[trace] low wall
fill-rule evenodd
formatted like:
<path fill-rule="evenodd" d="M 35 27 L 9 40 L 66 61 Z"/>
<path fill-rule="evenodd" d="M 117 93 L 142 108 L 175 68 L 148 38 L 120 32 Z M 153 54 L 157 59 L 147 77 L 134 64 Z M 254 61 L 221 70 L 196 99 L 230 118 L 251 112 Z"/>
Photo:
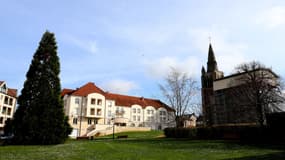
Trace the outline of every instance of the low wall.
<path fill-rule="evenodd" d="M 114 134 L 115 133 L 127 132 L 138 131 L 149 131 L 152 129 L 149 127 L 127 127 L 119 126 L 115 126 Z M 108 129 L 99 131 L 100 135 L 98 136 L 103 136 L 113 134 L 113 128 L 111 128 L 109 127 Z"/>

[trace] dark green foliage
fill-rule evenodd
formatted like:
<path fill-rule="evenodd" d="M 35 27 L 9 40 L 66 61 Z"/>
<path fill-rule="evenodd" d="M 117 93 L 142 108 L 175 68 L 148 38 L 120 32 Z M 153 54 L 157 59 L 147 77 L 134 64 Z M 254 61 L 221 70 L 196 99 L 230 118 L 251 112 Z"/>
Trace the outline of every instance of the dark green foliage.
<path fill-rule="evenodd" d="M 60 97 L 61 88 L 59 76 L 60 68 L 59 58 L 57 55 L 57 47 L 54 34 L 47 31 L 44 34 L 40 42 L 37 50 L 33 57 L 30 67 L 26 75 L 26 79 L 24 86 L 18 99 L 18 108 L 16 111 L 12 124 L 14 137 L 13 142 L 16 144 L 54 144 L 63 143 L 66 139 L 71 131 L 70 127 L 67 122 L 67 118 L 64 116 L 63 107 L 63 103 Z"/>
<path fill-rule="evenodd" d="M 5 122 L 4 129 L 4 136 L 11 136 L 12 134 L 12 123 L 11 125 L 12 121 L 11 119 L 7 119 Z"/>
<path fill-rule="evenodd" d="M 277 112 L 275 113 L 271 113 L 266 115 L 267 123 L 270 127 L 275 127 L 273 128 L 279 127 L 284 125 L 285 119 L 285 112 Z"/>
<path fill-rule="evenodd" d="M 195 139 L 199 138 L 197 136 L 197 128 L 165 128 L 164 131 L 165 136 L 169 138 L 186 138 Z"/>

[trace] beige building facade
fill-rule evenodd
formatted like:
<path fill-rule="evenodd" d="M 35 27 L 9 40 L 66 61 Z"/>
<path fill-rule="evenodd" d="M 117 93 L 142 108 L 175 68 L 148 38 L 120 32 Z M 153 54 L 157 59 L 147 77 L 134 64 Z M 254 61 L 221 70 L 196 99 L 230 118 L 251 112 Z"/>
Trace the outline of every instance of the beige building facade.
<path fill-rule="evenodd" d="M 15 89 L 8 88 L 6 82 L 2 81 L 0 81 L 0 133 L 4 132 L 3 131 L 4 126 L 6 121 L 7 120 L 12 118 L 16 108 L 17 94 L 17 90 Z"/>
<path fill-rule="evenodd" d="M 69 118 L 69 122 L 73 129 L 71 136 L 73 137 L 90 135 L 88 134 L 92 133 L 96 133 L 96 131 L 100 131 L 109 130 L 113 127 L 113 125 L 122 127 L 135 128 L 141 128 L 145 127 L 157 130 L 175 126 L 175 117 L 174 110 L 159 100 L 133 96 L 123 95 L 106 92 L 99 88 L 93 83 L 90 82 L 75 90 L 71 89 L 64 89 L 62 92 L 62 97 L 64 101 L 64 107 L 65 113 Z"/>

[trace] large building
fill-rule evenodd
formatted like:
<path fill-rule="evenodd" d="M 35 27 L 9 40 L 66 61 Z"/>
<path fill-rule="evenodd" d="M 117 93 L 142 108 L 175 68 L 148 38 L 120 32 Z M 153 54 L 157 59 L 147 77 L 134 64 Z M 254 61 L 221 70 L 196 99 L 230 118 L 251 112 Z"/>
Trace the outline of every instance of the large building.
<path fill-rule="evenodd" d="M 74 90 L 72 89 L 63 89 L 62 94 L 64 102 L 64 107 L 65 113 L 69 118 L 69 122 L 73 129 L 72 135 L 73 137 L 86 135 L 94 130 L 102 130 L 110 128 L 114 123 L 116 126 L 137 127 L 148 127 L 152 129 L 165 129 L 163 128 L 174 126 L 175 124 L 174 110 L 164 103 L 159 100 L 146 98 L 142 97 L 137 97 L 117 94 L 106 92 L 99 88 L 93 83 L 87 83 L 81 87 Z"/>
<path fill-rule="evenodd" d="M 249 94 L 247 95 L 249 92 L 246 87 L 245 81 L 243 81 L 245 77 L 253 75 L 258 76 L 266 75 L 269 80 L 267 84 L 271 83 L 273 84 L 278 77 L 274 72 L 269 69 L 264 68 L 260 68 L 256 70 L 253 70 L 230 75 L 228 76 L 224 76 L 223 72 L 219 71 L 214 52 L 212 47 L 210 43 L 208 53 L 207 71 L 203 66 L 201 75 L 202 90 L 201 88 L 202 99 L 203 121 L 206 126 L 233 125 L 254 125 L 259 124 L 260 117 L 258 103 L 250 103 L 250 99 L 252 99 Z"/>
<path fill-rule="evenodd" d="M 16 108 L 17 92 L 17 90 L 16 89 L 12 89 L 7 87 L 6 82 L 2 81 L 0 81 L 0 133 L 3 132 L 3 128 L 7 119 L 11 119 L 12 118 Z"/>

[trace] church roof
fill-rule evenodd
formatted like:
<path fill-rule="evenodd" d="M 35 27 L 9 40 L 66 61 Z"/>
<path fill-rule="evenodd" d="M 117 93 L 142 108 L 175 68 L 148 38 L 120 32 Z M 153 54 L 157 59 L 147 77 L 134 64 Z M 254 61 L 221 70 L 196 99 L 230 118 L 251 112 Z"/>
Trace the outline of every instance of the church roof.
<path fill-rule="evenodd" d="M 248 73 L 255 72 L 261 70 L 267 71 L 273 75 L 277 78 L 279 78 L 279 76 L 274 72 L 270 69 L 266 68 L 261 68 L 247 72 L 245 72 L 237 73 L 226 76 L 225 77 L 214 80 L 215 81 L 217 81 L 226 79 L 242 75 Z"/>

